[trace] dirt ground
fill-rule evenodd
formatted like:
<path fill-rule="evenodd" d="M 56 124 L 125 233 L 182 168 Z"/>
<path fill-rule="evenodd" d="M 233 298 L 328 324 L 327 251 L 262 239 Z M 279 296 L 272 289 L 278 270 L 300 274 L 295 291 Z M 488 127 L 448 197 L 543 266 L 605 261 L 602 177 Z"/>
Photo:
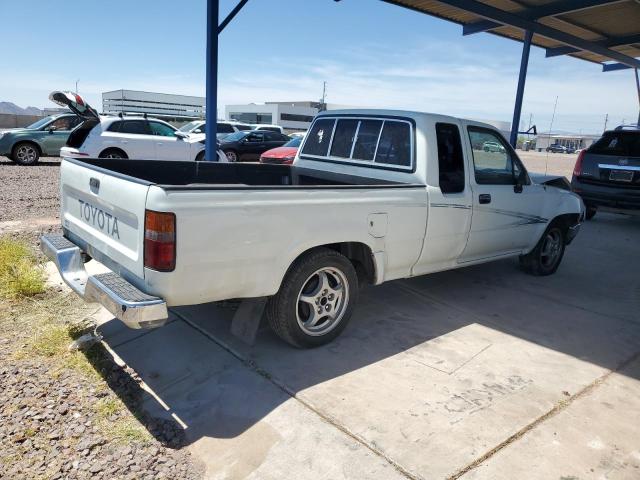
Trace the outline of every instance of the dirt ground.
<path fill-rule="evenodd" d="M 60 159 L 53 157 L 43 158 L 37 166 L 23 167 L 14 164 L 4 157 L 0 157 L 0 222 L 22 220 L 36 218 L 41 218 L 52 224 L 59 224 L 59 171 Z M 570 178 L 577 155 L 517 151 L 529 171 L 540 173 L 547 172 L 551 174 L 564 175 Z M 25 229 L 19 224 L 11 228 Z"/>

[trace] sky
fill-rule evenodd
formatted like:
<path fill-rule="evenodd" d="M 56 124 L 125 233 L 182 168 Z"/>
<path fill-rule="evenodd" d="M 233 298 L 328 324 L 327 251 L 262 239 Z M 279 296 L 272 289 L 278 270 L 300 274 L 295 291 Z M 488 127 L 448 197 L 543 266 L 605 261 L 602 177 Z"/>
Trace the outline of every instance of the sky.
<path fill-rule="evenodd" d="M 345 105 L 425 111 L 470 118 L 511 121 L 521 54 L 522 44 L 485 33 L 463 37 L 461 26 L 376 0 L 251 0 L 219 37 L 219 75 L 218 108 L 222 115 L 227 104 L 317 100 L 321 97 L 323 81 L 327 82 L 327 102 Z M 3 0 L 0 5 L 4 39 L 13 39 L 0 49 L 0 101 L 12 101 L 20 106 L 53 107 L 46 97 L 51 90 L 73 90 L 79 78 L 78 92 L 101 110 L 101 92 L 123 88 L 137 90 L 205 96 L 206 0 L 33 0 L 28 2 Z M 520 126 L 528 127 L 530 118 L 540 131 L 549 131 L 556 98 L 557 108 L 552 129 L 583 133 L 602 133 L 606 113 L 609 117 L 609 126 L 635 121 L 639 113 L 633 70 L 603 73 L 599 65 L 567 57 L 544 58 L 544 50 L 532 47 Z M 238 0 L 220 0 L 221 20 Z"/>

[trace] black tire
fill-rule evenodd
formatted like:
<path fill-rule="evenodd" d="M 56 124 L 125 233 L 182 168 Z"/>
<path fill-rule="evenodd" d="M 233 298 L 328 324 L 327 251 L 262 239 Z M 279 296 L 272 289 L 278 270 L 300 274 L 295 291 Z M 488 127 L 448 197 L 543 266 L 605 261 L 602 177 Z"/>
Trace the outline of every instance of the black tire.
<path fill-rule="evenodd" d="M 317 248 L 303 255 L 292 264 L 285 276 L 278 293 L 269 300 L 266 310 L 267 319 L 274 332 L 284 341 L 298 348 L 313 348 L 329 343 L 342 332 L 350 320 L 358 296 L 358 278 L 354 267 L 348 259 L 336 251 L 325 248 Z M 316 318 L 320 318 L 316 324 L 309 327 L 304 325 Z M 321 284 L 323 272 L 328 284 Z M 338 314 L 332 318 L 331 308 Z M 323 312 L 316 316 L 315 308 Z M 346 288 L 340 289 L 340 281 Z M 306 297 L 308 301 L 303 301 L 300 297 Z M 328 289 L 324 289 L 323 285 L 329 285 Z M 313 329 L 318 329 L 314 332 L 308 333 Z M 343 292 L 339 294 L 334 295 L 335 292 Z M 308 300 L 315 299 L 315 303 Z"/>
<path fill-rule="evenodd" d="M 199 152 L 196 157 L 195 160 L 197 162 L 199 162 L 204 161 L 205 153 L 204 149 L 203 151 Z"/>
<path fill-rule="evenodd" d="M 223 150 L 223 152 L 227 157 L 230 163 L 236 162 L 240 162 L 240 156 L 236 150 L 230 149 L 228 150 Z"/>
<path fill-rule="evenodd" d="M 566 243 L 566 228 L 559 222 L 554 221 L 546 229 L 535 248 L 528 254 L 520 256 L 520 263 L 523 269 L 528 273 L 535 276 L 545 276 L 550 275 L 556 272 L 562 260 L 564 254 Z"/>
<path fill-rule="evenodd" d="M 35 143 L 29 142 L 19 142 L 12 148 L 11 157 L 10 157 L 13 162 L 17 164 L 26 166 L 38 163 L 41 153 L 40 148 Z"/>
<path fill-rule="evenodd" d="M 123 159 L 128 159 L 128 157 L 125 152 L 120 149 L 116 148 L 107 148 L 99 154 L 98 158 L 102 158 Z"/>
<path fill-rule="evenodd" d="M 586 212 L 585 216 L 586 220 L 590 220 L 594 217 L 597 212 L 597 208 L 595 207 L 586 206 Z"/>

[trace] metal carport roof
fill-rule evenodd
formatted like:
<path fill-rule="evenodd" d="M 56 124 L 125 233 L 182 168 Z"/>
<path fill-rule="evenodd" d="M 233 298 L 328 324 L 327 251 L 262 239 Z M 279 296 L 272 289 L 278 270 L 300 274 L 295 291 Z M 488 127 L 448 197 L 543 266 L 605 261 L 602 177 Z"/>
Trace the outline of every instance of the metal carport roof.
<path fill-rule="evenodd" d="M 530 48 L 532 44 L 546 49 L 546 57 L 566 55 L 603 65 L 603 71 L 635 68 L 638 93 L 640 103 L 640 84 L 638 77 L 640 50 L 640 0 L 412 0 L 381 0 L 387 3 L 454 22 L 463 25 L 463 35 L 486 32 L 523 42 L 523 49 L 513 117 L 510 143 L 515 146 L 520 119 Z M 207 112 L 217 112 L 217 36 L 249 1 L 241 0 L 222 23 L 218 26 L 219 0 L 208 0 L 207 55 Z M 216 138 L 216 122 L 207 122 L 206 133 L 208 138 Z M 217 158 L 215 153 L 207 152 L 207 159 Z"/>

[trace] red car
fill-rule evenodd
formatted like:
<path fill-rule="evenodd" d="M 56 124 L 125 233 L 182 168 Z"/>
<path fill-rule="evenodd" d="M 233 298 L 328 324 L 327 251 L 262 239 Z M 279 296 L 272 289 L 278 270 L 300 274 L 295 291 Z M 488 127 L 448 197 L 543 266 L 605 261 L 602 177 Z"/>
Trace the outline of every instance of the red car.
<path fill-rule="evenodd" d="M 291 140 L 282 146 L 280 147 L 274 148 L 263 153 L 260 158 L 260 163 L 281 164 L 292 164 L 302 140 L 302 137 L 298 137 Z"/>

